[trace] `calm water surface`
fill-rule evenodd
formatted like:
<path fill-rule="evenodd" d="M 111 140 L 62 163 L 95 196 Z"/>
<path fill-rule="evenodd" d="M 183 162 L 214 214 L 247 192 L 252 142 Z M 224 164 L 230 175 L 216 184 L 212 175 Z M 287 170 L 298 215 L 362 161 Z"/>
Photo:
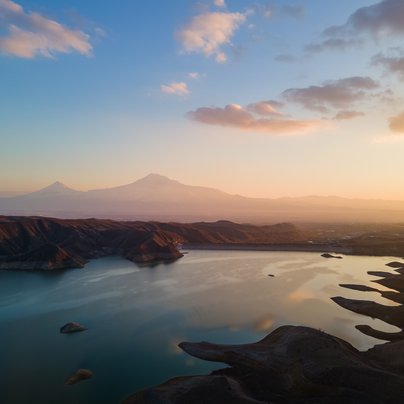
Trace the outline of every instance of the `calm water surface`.
<path fill-rule="evenodd" d="M 385 331 L 399 331 L 395 327 L 345 310 L 331 301 L 330 297 L 339 295 L 350 298 L 373 300 L 386 305 L 394 305 L 373 292 L 366 293 L 340 288 L 338 283 L 357 283 L 372 286 L 372 277 L 365 274 L 369 270 L 390 270 L 384 265 L 394 259 L 390 257 L 345 257 L 341 260 L 321 258 L 318 253 L 245 251 L 194 251 L 174 263 L 152 266 L 138 266 L 121 258 L 111 257 L 92 261 L 84 269 L 72 270 L 54 274 L 0 271 L 0 402 L 5 404 L 24 403 L 118 403 L 127 395 L 141 388 L 160 383 L 173 376 L 205 373 L 224 366 L 194 359 L 177 349 L 178 342 L 207 340 L 220 343 L 243 343 L 256 341 L 282 324 L 306 325 L 324 330 L 347 340 L 359 349 L 366 349 L 381 341 L 365 336 L 353 327 L 357 324 L 367 324 Z M 95 373 L 93 378 L 78 385 L 64 386 L 65 379 L 79 368 L 89 368 Z M 59 334 L 59 327 L 70 321 L 79 321 L 89 329 L 85 332 L 69 335 Z"/>

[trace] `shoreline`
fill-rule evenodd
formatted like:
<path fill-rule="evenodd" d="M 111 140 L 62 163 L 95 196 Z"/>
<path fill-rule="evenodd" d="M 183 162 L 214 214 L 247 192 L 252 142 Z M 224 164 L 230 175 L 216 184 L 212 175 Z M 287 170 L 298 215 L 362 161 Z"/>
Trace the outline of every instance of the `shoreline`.
<path fill-rule="evenodd" d="M 355 328 L 364 334 L 386 342 L 377 344 L 366 350 L 359 350 L 345 340 L 316 328 L 299 325 L 283 325 L 273 330 L 258 342 L 239 344 L 218 344 L 207 342 L 182 342 L 177 346 L 190 356 L 207 361 L 219 362 L 227 366 L 208 374 L 193 376 L 176 376 L 159 385 L 138 391 L 125 399 L 122 404 L 180 403 L 189 402 L 201 403 L 200 398 L 212 403 L 234 402 L 241 403 L 325 403 L 392 404 L 404 402 L 404 314 L 404 262 L 391 262 L 384 265 L 394 268 L 394 272 L 368 271 L 368 275 L 381 277 L 374 283 L 388 287 L 389 292 L 361 284 L 338 284 L 344 288 L 367 292 L 379 293 L 385 298 L 400 305 L 385 305 L 366 299 L 354 299 L 337 296 L 330 297 L 332 301 L 346 310 L 378 320 L 398 328 L 399 332 L 386 332 L 368 325 L 356 324 Z M 275 246 L 270 247 L 294 247 L 290 245 Z"/>
<path fill-rule="evenodd" d="M 379 256 L 374 254 L 355 254 L 350 248 L 331 244 L 310 244 L 306 245 L 298 244 L 281 244 L 277 245 L 269 244 L 225 244 L 227 243 L 219 244 L 198 244 L 184 243 L 180 251 L 187 250 L 212 250 L 235 251 L 268 251 L 291 252 L 302 252 L 337 253 L 349 255 L 360 255 Z"/>
<path fill-rule="evenodd" d="M 331 244 L 309 244 L 305 245 L 301 244 L 247 244 L 241 243 L 233 244 L 229 243 L 219 244 L 198 244 L 184 243 L 183 247 L 180 251 L 184 249 L 189 250 L 228 250 L 251 251 L 273 251 L 318 252 L 334 252 L 344 254 L 348 254 L 352 253 L 352 250 L 348 248 Z"/>
<path fill-rule="evenodd" d="M 368 247 L 362 247 L 356 251 L 352 247 L 333 244 L 310 244 L 306 245 L 300 244 L 248 244 L 228 244 L 224 243 L 218 244 L 198 244 L 184 243 L 180 250 L 183 254 L 187 250 L 201 250 L 236 251 L 263 251 L 296 252 L 334 253 L 354 256 L 387 257 L 403 259 L 404 254 L 396 254 L 392 251 L 377 251 L 370 246 Z"/>

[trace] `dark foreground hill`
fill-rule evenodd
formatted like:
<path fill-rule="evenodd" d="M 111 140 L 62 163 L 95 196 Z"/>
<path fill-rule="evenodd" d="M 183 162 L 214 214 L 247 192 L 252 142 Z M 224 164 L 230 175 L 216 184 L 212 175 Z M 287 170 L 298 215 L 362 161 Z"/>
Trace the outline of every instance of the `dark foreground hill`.
<path fill-rule="evenodd" d="M 222 345 L 205 342 L 196 343 L 182 342 L 178 346 L 188 354 L 204 360 L 224 363 L 229 366 L 206 375 L 176 377 L 158 386 L 145 389 L 125 399 L 123 404 L 183 404 L 187 403 L 200 404 L 206 403 L 215 404 L 229 403 L 248 404 L 278 403 L 283 404 L 393 404 L 404 403 L 404 262 L 396 261 L 386 264 L 395 271 L 369 271 L 368 275 L 379 277 L 374 283 L 392 289 L 388 291 L 363 285 L 349 284 L 339 285 L 342 287 L 367 292 L 380 293 L 383 297 L 392 301 L 395 305 L 383 305 L 372 301 L 348 299 L 340 296 L 331 298 L 334 302 L 351 311 L 377 319 L 397 327 L 398 332 L 384 332 L 365 325 L 358 324 L 356 328 L 363 333 L 387 342 L 375 346 L 367 351 L 360 351 L 341 339 L 312 328 L 297 326 L 283 326 L 273 331 L 259 342 L 240 345 Z"/>

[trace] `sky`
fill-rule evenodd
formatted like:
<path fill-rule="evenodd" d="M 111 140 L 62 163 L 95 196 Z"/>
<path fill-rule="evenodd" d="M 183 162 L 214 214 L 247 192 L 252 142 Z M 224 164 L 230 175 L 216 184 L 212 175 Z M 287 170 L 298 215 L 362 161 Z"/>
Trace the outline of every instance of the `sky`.
<path fill-rule="evenodd" d="M 111 187 L 132 182 L 150 173 L 158 173 L 187 184 L 214 187 L 230 193 L 256 197 L 331 195 L 353 198 L 404 199 L 404 85 L 404 0 L 256 0 L 122 0 L 118 2 L 79 0 L 42 0 L 22 1 L 0 0 L 0 192 L 24 192 L 36 190 L 58 180 L 78 190 Z"/>

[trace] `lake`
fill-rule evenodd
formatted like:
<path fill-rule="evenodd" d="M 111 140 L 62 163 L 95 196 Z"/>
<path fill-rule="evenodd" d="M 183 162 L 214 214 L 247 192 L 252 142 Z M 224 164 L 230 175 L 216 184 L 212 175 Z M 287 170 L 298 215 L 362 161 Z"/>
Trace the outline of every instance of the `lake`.
<path fill-rule="evenodd" d="M 119 403 L 123 398 L 139 389 L 160 383 L 174 376 L 206 373 L 225 366 L 195 359 L 181 352 L 177 347 L 178 342 L 206 340 L 219 343 L 240 343 L 255 342 L 277 327 L 284 324 L 305 325 L 320 329 L 345 339 L 361 350 L 383 342 L 364 335 L 353 327 L 358 324 L 367 324 L 384 331 L 399 331 L 395 327 L 345 310 L 330 300 L 332 296 L 371 300 L 387 305 L 395 305 L 374 292 L 362 292 L 340 288 L 338 283 L 355 283 L 373 286 L 368 270 L 390 270 L 384 265 L 395 258 L 344 256 L 342 260 L 322 258 L 319 253 L 247 251 L 210 251 L 192 250 L 182 258 L 174 263 L 151 266 L 137 265 L 116 256 L 90 261 L 85 268 L 54 273 L 38 273 L 0 271 L 0 402 L 4 404 L 27 403 Z M 79 368 L 89 368 L 95 373 L 92 379 L 73 386 L 64 386 L 64 380 Z M 59 327 L 70 321 L 77 321 L 89 328 L 85 332 L 67 335 L 59 334 Z"/>

